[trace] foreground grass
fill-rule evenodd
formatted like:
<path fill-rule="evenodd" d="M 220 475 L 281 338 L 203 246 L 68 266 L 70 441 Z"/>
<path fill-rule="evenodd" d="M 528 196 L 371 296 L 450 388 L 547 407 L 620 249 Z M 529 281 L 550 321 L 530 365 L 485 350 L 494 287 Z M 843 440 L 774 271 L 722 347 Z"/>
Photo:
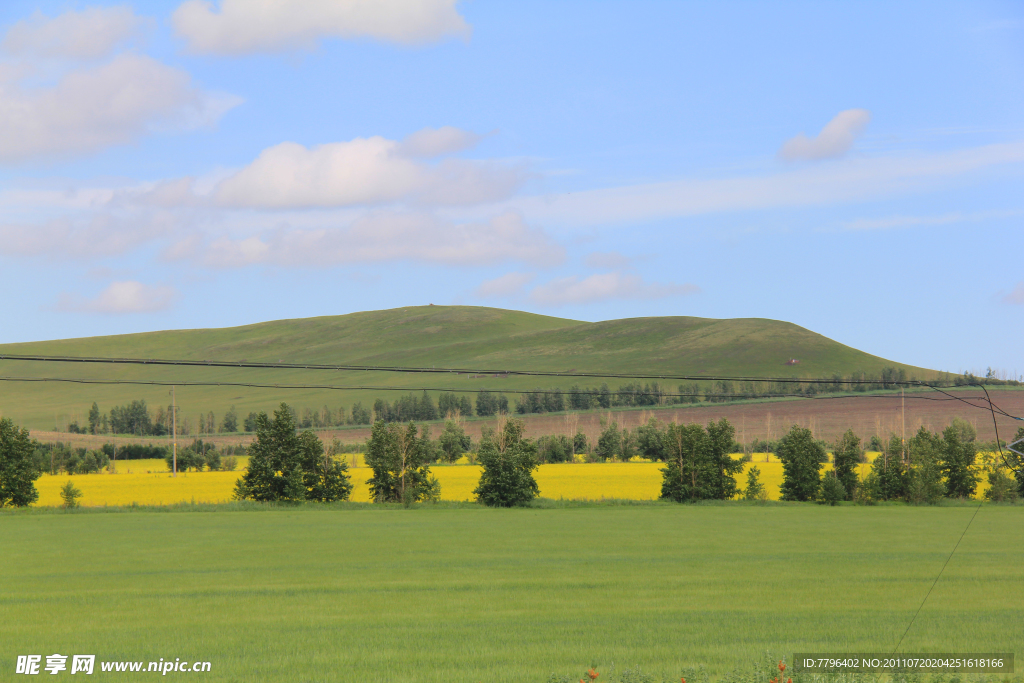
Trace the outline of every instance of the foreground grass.
<path fill-rule="evenodd" d="M 675 677 L 685 667 L 702 662 L 715 675 L 756 658 L 764 651 L 889 651 L 896 645 L 975 508 L 740 506 L 545 504 L 549 509 L 490 510 L 459 503 L 408 510 L 350 503 L 335 509 L 228 506 L 215 515 L 199 511 L 62 514 L 37 511 L 0 515 L 0 614 L 0 667 L 13 667 L 16 654 L 93 653 L 101 660 L 190 659 L 214 663 L 205 681 L 546 681 L 551 673 L 578 675 L 588 665 L 634 667 Z M 1020 651 L 1023 644 L 1024 509 L 985 506 L 981 510 L 900 649 L 905 652 Z"/>

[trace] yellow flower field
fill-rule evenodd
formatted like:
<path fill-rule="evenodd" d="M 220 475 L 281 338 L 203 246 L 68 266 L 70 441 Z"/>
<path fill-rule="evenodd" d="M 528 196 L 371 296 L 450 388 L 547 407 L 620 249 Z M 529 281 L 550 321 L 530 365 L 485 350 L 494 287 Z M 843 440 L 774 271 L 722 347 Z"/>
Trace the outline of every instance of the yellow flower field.
<path fill-rule="evenodd" d="M 247 458 L 240 457 L 238 470 L 231 472 L 191 472 L 172 477 L 162 460 L 120 461 L 117 474 L 104 473 L 85 475 L 43 475 L 36 483 L 40 496 L 37 505 L 56 506 L 61 504 L 59 490 L 69 478 L 84 494 L 79 503 L 84 506 L 149 505 L 165 505 L 182 502 L 223 502 L 231 499 L 234 486 L 247 463 Z M 644 500 L 658 499 L 660 493 L 662 464 L 649 462 L 583 464 L 575 463 L 541 465 L 535 474 L 543 498 L 600 500 L 610 498 Z M 460 464 L 451 466 L 435 466 L 431 470 L 441 483 L 442 500 L 469 501 L 480 477 L 480 466 Z M 764 454 L 755 454 L 753 459 L 735 479 L 741 489 L 746 483 L 746 474 L 750 467 L 756 466 L 770 499 L 777 500 L 783 476 L 782 464 L 773 456 L 766 463 Z M 370 470 L 364 466 L 361 455 L 355 456 L 356 467 L 351 467 L 354 455 L 346 454 L 354 486 L 351 501 L 369 502 L 369 491 L 366 482 L 371 476 Z M 862 463 L 859 467 L 860 477 L 866 476 L 870 466 Z M 984 492 L 987 482 L 979 482 L 979 496 Z"/>

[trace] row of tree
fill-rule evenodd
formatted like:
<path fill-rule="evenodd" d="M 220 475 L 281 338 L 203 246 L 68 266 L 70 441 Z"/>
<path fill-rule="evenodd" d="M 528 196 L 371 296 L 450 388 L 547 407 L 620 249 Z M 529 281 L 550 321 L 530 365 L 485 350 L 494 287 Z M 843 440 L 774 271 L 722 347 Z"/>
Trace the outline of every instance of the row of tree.
<path fill-rule="evenodd" d="M 624 407 L 641 407 L 709 402 L 714 403 L 782 395 L 813 396 L 822 393 L 860 392 L 897 388 L 916 378 L 907 376 L 905 369 L 892 366 L 874 375 L 856 371 L 849 375 L 833 374 L 830 381 L 810 383 L 709 380 L 678 385 L 674 391 L 655 382 L 629 382 L 612 391 L 606 383 L 598 387 L 572 386 L 569 390 L 540 388 L 520 394 L 512 406 L 518 415 Z M 441 391 L 436 402 L 426 390 L 419 397 L 411 393 L 391 401 L 379 397 L 369 407 L 358 401 L 349 407 L 291 410 L 295 423 L 302 429 L 319 429 L 352 425 L 368 425 L 377 420 L 388 422 L 431 421 L 454 415 L 487 417 L 510 412 L 509 399 L 503 394 L 484 390 L 477 393 L 475 403 L 468 395 Z M 101 412 L 97 403 L 91 404 L 86 425 L 73 421 L 66 428 L 73 433 L 105 434 L 109 433 L 160 436 L 172 432 L 172 406 L 159 406 L 152 412 L 143 400 L 136 400 L 122 406 L 115 406 L 107 413 Z M 241 419 L 232 405 L 219 422 L 212 411 L 192 416 L 178 407 L 178 433 L 206 435 L 216 433 L 255 432 L 258 412 L 251 412 Z M 928 383 L 937 386 L 959 386 L 982 383 L 1017 385 L 1016 380 L 998 380 L 990 369 L 985 378 L 968 373 L 957 375 L 944 374 Z"/>
<path fill-rule="evenodd" d="M 272 418 L 263 413 L 257 417 L 256 437 L 249 449 L 249 466 L 236 484 L 234 495 L 239 500 L 274 501 L 312 501 L 327 502 L 347 500 L 353 490 L 347 463 L 324 447 L 313 431 L 297 431 L 292 411 L 283 403 Z M 440 500 L 440 484 L 429 467 L 440 458 L 453 462 L 471 446 L 469 440 L 455 420 L 449 420 L 442 435 L 436 442 L 430 438 L 429 427 L 418 428 L 414 421 L 407 424 L 378 420 L 373 424 L 364 459 L 372 474 L 368 482 L 372 500 L 376 502 L 398 502 L 406 504 Z M 539 490 L 532 474 L 538 465 L 536 445 L 523 437 L 522 421 L 501 419 L 498 430 L 485 431 L 476 455 L 483 469 L 475 494 L 480 502 L 493 506 L 523 505 L 536 497 Z"/>

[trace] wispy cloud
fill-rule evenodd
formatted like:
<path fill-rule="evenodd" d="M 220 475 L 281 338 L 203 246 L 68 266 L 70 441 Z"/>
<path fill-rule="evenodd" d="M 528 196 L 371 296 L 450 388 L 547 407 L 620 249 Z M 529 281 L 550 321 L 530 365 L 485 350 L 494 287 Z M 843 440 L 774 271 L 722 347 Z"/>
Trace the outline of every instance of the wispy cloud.
<path fill-rule="evenodd" d="M 187 0 L 173 13 L 172 22 L 178 35 L 186 40 L 190 51 L 223 55 L 240 55 L 314 48 L 322 38 L 358 39 L 365 38 L 410 45 L 429 43 L 449 37 L 469 38 L 471 28 L 456 9 L 456 0 L 374 0 L 370 2 L 340 2 L 336 0 L 259 0 L 222 0 L 218 12 L 208 0 Z"/>
<path fill-rule="evenodd" d="M 584 304 L 608 301 L 614 299 L 657 299 L 666 297 L 696 294 L 701 291 L 697 284 L 669 284 L 647 283 L 638 275 L 613 272 L 593 275 L 581 279 L 577 276 L 556 279 L 535 288 L 530 292 L 530 298 L 536 303 L 549 306 L 559 306 L 571 304 Z"/>
<path fill-rule="evenodd" d="M 1024 158 L 1024 142 L 1010 142 L 936 153 L 851 159 L 826 166 L 812 166 L 770 174 L 702 180 L 679 180 L 518 199 L 511 203 L 536 220 L 573 226 L 585 226 L 622 223 L 631 225 L 639 221 L 717 213 L 729 213 L 769 209 L 843 204 L 901 195 L 934 191 L 970 174 L 1002 168 L 1019 170 Z"/>
<path fill-rule="evenodd" d="M 152 22 L 135 14 L 132 8 L 127 6 L 92 7 L 79 11 L 68 11 L 51 19 L 38 11 L 28 19 L 14 23 L 0 43 L 0 50 L 12 55 L 65 59 L 94 59 L 108 56 L 121 44 L 139 39 L 146 25 Z"/>
<path fill-rule="evenodd" d="M 529 226 L 518 213 L 507 212 L 482 221 L 460 223 L 443 220 L 429 213 L 384 211 L 365 215 L 345 227 L 306 229 L 283 227 L 261 235 L 241 238 L 222 237 L 207 243 L 200 237 L 192 236 L 170 247 L 165 253 L 165 258 L 190 258 L 209 267 L 230 268 L 261 264 L 291 267 L 329 266 L 358 263 L 404 261 L 460 266 L 521 262 L 543 267 L 556 265 L 564 260 L 565 250 L 541 229 Z"/>
<path fill-rule="evenodd" d="M 934 226 L 968 222 L 975 222 L 1019 216 L 1024 215 L 1024 211 L 993 211 L 968 214 L 952 213 L 935 216 L 910 216 L 900 215 L 871 219 L 863 218 L 845 223 L 843 227 L 849 230 L 877 230 L 921 226 Z"/>
<path fill-rule="evenodd" d="M 135 281 L 120 281 L 112 283 L 94 298 L 86 298 L 79 294 L 67 293 L 62 294 L 57 305 L 57 309 L 64 312 L 85 312 L 107 314 L 127 314 L 156 312 L 169 308 L 177 297 L 177 291 L 167 286 L 151 286 Z"/>
<path fill-rule="evenodd" d="M 585 265 L 591 268 L 612 270 L 625 268 L 631 265 L 635 260 L 616 251 L 610 251 L 608 252 L 594 252 L 587 255 L 584 260 Z"/>
<path fill-rule="evenodd" d="M 93 153 L 114 146 L 132 143 L 147 133 L 190 130 L 216 123 L 226 112 L 241 102 L 239 97 L 206 91 L 194 84 L 189 73 L 133 51 L 116 53 L 126 42 L 138 38 L 148 20 L 137 16 L 128 6 L 70 11 L 51 19 L 39 14 L 8 29 L 0 48 L 9 58 L 0 64 L 0 163 L 15 163 L 40 157 L 63 157 Z"/>
<path fill-rule="evenodd" d="M 1024 281 L 1020 281 L 1013 290 L 1001 297 L 1004 303 L 1018 305 L 1024 305 Z"/>
<path fill-rule="evenodd" d="M 482 283 L 476 288 L 475 295 L 482 298 L 505 298 L 521 294 L 525 286 L 535 278 L 535 273 L 512 272 Z"/>
<path fill-rule="evenodd" d="M 295 143 L 285 142 L 266 149 L 251 163 L 221 183 L 214 194 L 217 203 L 226 207 L 273 208 L 334 207 L 404 203 L 432 205 L 462 205 L 494 202 L 508 199 L 526 178 L 521 169 L 496 162 L 449 158 L 435 164 L 425 163 L 420 159 L 462 150 L 476 138 L 473 134 L 453 129 L 421 131 L 400 143 L 377 136 L 309 147 Z"/>
<path fill-rule="evenodd" d="M 855 140 L 868 124 L 871 117 L 870 112 L 864 109 L 849 109 L 841 112 L 835 117 L 813 138 L 808 138 L 803 132 L 787 141 L 779 150 L 779 157 L 788 161 L 805 160 L 818 160 L 842 157 L 850 150 Z"/>

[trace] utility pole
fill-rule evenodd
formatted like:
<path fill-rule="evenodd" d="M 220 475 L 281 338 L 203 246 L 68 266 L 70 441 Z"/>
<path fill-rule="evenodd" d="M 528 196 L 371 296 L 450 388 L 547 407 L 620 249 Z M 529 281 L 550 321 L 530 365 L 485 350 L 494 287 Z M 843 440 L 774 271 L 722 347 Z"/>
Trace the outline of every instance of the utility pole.
<path fill-rule="evenodd" d="M 176 412 L 175 388 L 172 384 L 171 396 L 172 394 L 172 423 L 173 445 L 173 476 L 177 477 L 176 459 L 177 445 Z"/>
<path fill-rule="evenodd" d="M 904 387 L 901 385 L 901 437 L 903 454 L 902 452 L 902 459 L 906 464 L 907 458 L 907 452 L 905 432 L 905 406 Z"/>

